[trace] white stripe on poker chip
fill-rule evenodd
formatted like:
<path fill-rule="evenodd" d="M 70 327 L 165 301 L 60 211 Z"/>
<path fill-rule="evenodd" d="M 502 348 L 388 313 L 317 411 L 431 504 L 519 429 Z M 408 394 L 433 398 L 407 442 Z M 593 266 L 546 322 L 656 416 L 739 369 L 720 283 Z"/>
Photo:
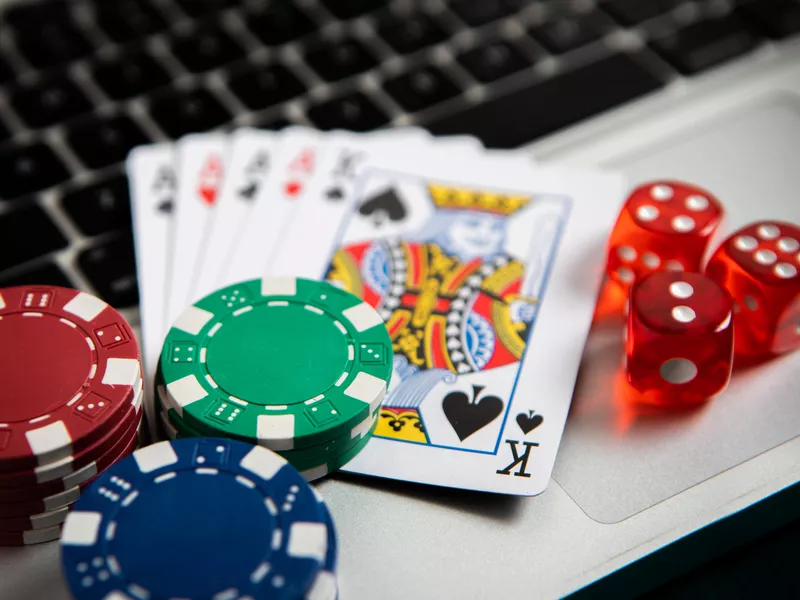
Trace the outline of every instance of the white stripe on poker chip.
<path fill-rule="evenodd" d="M 364 437 L 370 430 L 374 422 L 374 419 L 371 413 L 358 424 L 351 429 L 351 439 L 360 438 Z"/>
<path fill-rule="evenodd" d="M 259 415 L 257 421 L 256 434 L 259 442 L 263 442 L 269 449 L 281 451 L 293 449 L 294 445 L 292 440 L 295 434 L 295 419 L 294 415 L 288 414 L 283 415 Z"/>
<path fill-rule="evenodd" d="M 287 552 L 291 557 L 306 558 L 311 558 L 320 562 L 324 561 L 327 551 L 328 529 L 326 523 L 302 522 L 296 522 L 291 525 L 289 533 L 289 537 L 287 545 Z"/>
<path fill-rule="evenodd" d="M 37 456 L 49 453 L 67 446 L 71 445 L 72 439 L 63 421 L 57 421 L 46 426 L 28 431 L 25 435 L 32 453 Z"/>
<path fill-rule="evenodd" d="M 343 311 L 342 315 L 355 327 L 358 332 L 362 332 L 378 325 L 383 325 L 383 321 L 380 316 L 371 306 L 364 302 L 362 302 L 354 306 Z"/>
<path fill-rule="evenodd" d="M 100 299 L 86 293 L 81 292 L 63 306 L 64 310 L 81 318 L 85 321 L 90 322 L 94 320 L 108 305 Z"/>
<path fill-rule="evenodd" d="M 265 278 L 261 280 L 261 292 L 262 296 L 280 295 L 285 296 L 296 296 L 297 282 L 296 278 L 288 278 L 290 277 L 281 278 L 275 277 L 277 278 Z"/>
<path fill-rule="evenodd" d="M 45 512 L 51 511 L 61 507 L 70 505 L 77 501 L 81 494 L 81 490 L 77 487 L 78 483 L 72 485 L 64 492 L 45 498 L 43 504 Z M 84 481 L 86 481 L 96 474 L 96 467 L 93 474 Z M 67 486 L 67 478 L 64 478 L 65 484 L 63 485 Z M 94 467 L 96 463 L 93 462 L 89 464 Z M 77 471 L 73 476 L 77 475 Z M 87 472 L 82 470 L 82 473 Z"/>
<path fill-rule="evenodd" d="M 370 404 L 370 413 L 380 404 L 385 394 L 386 388 L 386 384 L 383 380 L 364 372 L 359 372 L 351 384 L 343 391 L 346 395 L 355 399 Z"/>
<path fill-rule="evenodd" d="M 194 306 L 189 306 L 176 320 L 173 325 L 173 328 L 179 329 L 196 336 L 208 322 L 215 317 L 213 313 Z"/>
<path fill-rule="evenodd" d="M 329 571 L 320 571 L 305 597 L 305 600 L 334 600 L 337 596 L 337 585 L 335 575 Z"/>
<path fill-rule="evenodd" d="M 106 367 L 103 376 L 102 383 L 106 385 L 125 385 L 134 386 L 140 378 L 141 373 L 139 360 L 133 359 L 110 358 L 106 362 Z"/>
<path fill-rule="evenodd" d="M 312 481 L 328 475 L 328 469 L 327 464 L 323 464 L 316 467 L 311 468 L 301 472 L 301 475 L 308 481 Z"/>
<path fill-rule="evenodd" d="M 285 466 L 287 465 L 287 461 L 277 454 L 259 446 L 255 446 L 241 461 L 239 466 L 253 473 L 262 479 L 269 481 Z"/>
<path fill-rule="evenodd" d="M 176 464 L 179 461 L 177 455 L 169 442 L 164 441 L 147 446 L 134 452 L 133 456 L 141 473 L 149 473 L 170 465 Z"/>
<path fill-rule="evenodd" d="M 206 391 L 197 379 L 194 374 L 190 374 L 180 379 L 167 384 L 167 389 L 170 396 L 177 402 L 181 409 L 185 406 L 204 398 L 208 395 Z"/>
<path fill-rule="evenodd" d="M 93 546 L 99 538 L 100 528 L 103 516 L 101 513 L 94 511 L 73 511 L 67 519 L 62 530 L 61 541 L 62 545 L 83 546 Z"/>
<path fill-rule="evenodd" d="M 2 295 L 1 293 L 0 296 L 0 309 L 4 309 L 6 306 L 6 304 Z"/>

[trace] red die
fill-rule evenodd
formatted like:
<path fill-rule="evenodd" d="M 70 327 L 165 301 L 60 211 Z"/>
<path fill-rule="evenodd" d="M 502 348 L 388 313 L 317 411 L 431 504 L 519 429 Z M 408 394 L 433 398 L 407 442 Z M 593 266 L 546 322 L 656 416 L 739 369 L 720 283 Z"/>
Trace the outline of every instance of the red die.
<path fill-rule="evenodd" d="M 636 280 L 657 270 L 688 271 L 699 272 L 710 239 L 723 217 L 723 209 L 719 201 L 708 192 L 698 187 L 674 181 L 659 181 L 645 184 L 635 189 L 626 202 L 619 216 L 609 242 L 607 269 L 610 278 L 626 288 Z"/>
<path fill-rule="evenodd" d="M 722 391 L 730 379 L 733 356 L 732 302 L 727 291 L 702 274 L 669 272 L 661 271 L 639 281 L 632 287 L 629 298 L 626 349 L 626 369 L 629 382 L 649 399 L 665 403 L 691 404 L 700 402 Z"/>
<path fill-rule="evenodd" d="M 736 327 L 735 350 L 737 357 L 760 358 L 787 352 L 800 347 L 800 240 L 800 229 L 795 225 L 779 222 L 760 222 L 748 226 L 734 233 L 716 250 L 706 267 L 706 274 L 728 290 L 733 298 Z"/>

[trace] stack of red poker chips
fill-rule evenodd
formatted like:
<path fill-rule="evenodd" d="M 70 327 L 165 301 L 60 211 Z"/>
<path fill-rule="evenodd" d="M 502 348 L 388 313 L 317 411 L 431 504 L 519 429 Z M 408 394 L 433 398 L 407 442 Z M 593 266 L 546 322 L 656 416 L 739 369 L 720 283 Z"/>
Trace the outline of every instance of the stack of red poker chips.
<path fill-rule="evenodd" d="M 85 292 L 53 286 L 0 287 L 0 545 L 18 545 L 38 543 L 57 539 L 69 508 L 97 475 L 137 447 L 143 385 L 139 349 L 131 327 L 118 312 L 101 300 Z"/>

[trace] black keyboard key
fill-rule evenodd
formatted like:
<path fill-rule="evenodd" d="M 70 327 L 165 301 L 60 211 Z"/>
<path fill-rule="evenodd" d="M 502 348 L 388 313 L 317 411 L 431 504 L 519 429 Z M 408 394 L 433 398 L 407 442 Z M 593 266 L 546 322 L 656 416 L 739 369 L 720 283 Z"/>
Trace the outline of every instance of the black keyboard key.
<path fill-rule="evenodd" d="M 254 124 L 255 127 L 272 131 L 279 131 L 294 124 L 284 118 L 270 118 L 272 119 L 261 120 L 257 120 Z"/>
<path fill-rule="evenodd" d="M 451 9 L 465 22 L 471 26 L 480 26 L 503 17 L 509 16 L 521 8 L 524 0 L 454 0 L 451 4 Z"/>
<path fill-rule="evenodd" d="M 211 24 L 199 29 L 174 38 L 171 42 L 172 51 L 188 70 L 197 73 L 216 68 L 243 57 L 245 52 L 219 24 Z"/>
<path fill-rule="evenodd" d="M 91 110 L 92 105 L 86 97 L 78 88 L 76 84 L 63 73 L 44 79 L 34 84 L 18 88 L 11 93 L 10 98 L 11 104 L 15 111 L 32 127 L 43 127 L 57 123 Z"/>
<path fill-rule="evenodd" d="M 379 25 L 378 31 L 381 37 L 397 52 L 401 54 L 409 54 L 446 40 L 448 36 L 444 29 L 433 20 L 430 16 L 420 13 L 409 15 L 394 15 Z"/>
<path fill-rule="evenodd" d="M 112 117 L 94 118 L 83 122 L 71 128 L 67 134 L 67 140 L 75 152 L 88 168 L 101 168 L 124 160 L 128 153 L 133 147 L 147 143 L 150 141 L 129 116 L 118 115 Z"/>
<path fill-rule="evenodd" d="M 601 20 L 592 14 L 582 14 L 554 19 L 529 30 L 530 34 L 549 51 L 555 54 L 560 54 L 568 52 L 589 44 L 598 40 L 605 34 L 606 30 Z"/>
<path fill-rule="evenodd" d="M 189 90 L 175 90 L 152 101 L 150 111 L 152 117 L 170 137 L 176 138 L 189 133 L 209 130 L 224 124 L 230 120 L 231 115 L 207 89 L 198 88 Z"/>
<path fill-rule="evenodd" d="M 43 20 L 30 29 L 21 29 L 17 31 L 17 45 L 25 58 L 35 67 L 43 68 L 62 64 L 83 57 L 92 52 L 92 47 L 80 31 L 74 21 L 68 18 L 61 20 Z"/>
<path fill-rule="evenodd" d="M 42 143 L 35 143 L 30 145 L 18 145 L 0 151 L 0 198 L 9 199 L 46 189 L 67 179 L 69 174 L 65 167 L 49 147 Z"/>
<path fill-rule="evenodd" d="M 269 46 L 280 45 L 295 40 L 316 30 L 315 24 L 298 8 L 287 2 L 273 2 L 247 10 L 245 16 L 246 22 L 251 31 L 265 44 Z"/>
<path fill-rule="evenodd" d="M 627 55 L 615 55 L 602 60 L 515 91 L 508 95 L 499 97 L 429 124 L 429 129 L 437 135 L 474 134 L 489 147 L 513 148 L 549 134 L 660 88 L 663 84 Z"/>
<path fill-rule="evenodd" d="M 496 41 L 473 49 L 461 54 L 458 58 L 459 62 L 479 81 L 485 83 L 491 82 L 531 66 L 532 62 L 523 56 L 520 51 L 505 41 Z"/>
<path fill-rule="evenodd" d="M 72 283 L 60 268 L 54 263 L 49 261 L 41 265 L 35 267 L 19 270 L 15 269 L 11 275 L 8 274 L 0 276 L 0 287 L 26 286 L 29 285 L 52 285 L 64 287 L 73 287 Z"/>
<path fill-rule="evenodd" d="M 404 109 L 411 112 L 418 111 L 446 100 L 459 94 L 460 89 L 438 69 L 434 67 L 423 67 L 386 82 L 384 88 Z"/>
<path fill-rule="evenodd" d="M 388 117 L 361 92 L 357 92 L 316 105 L 310 108 L 308 112 L 309 117 L 321 130 L 342 129 L 362 132 L 377 128 L 389 122 Z"/>
<path fill-rule="evenodd" d="M 261 65 L 248 64 L 247 66 L 233 73 L 229 79 L 229 87 L 250 109 L 259 110 L 284 102 L 305 92 L 307 88 L 298 78 L 285 67 L 279 64 Z"/>
<path fill-rule="evenodd" d="M 91 68 L 96 82 L 111 98 L 119 100 L 133 97 L 145 93 L 169 83 L 170 77 L 163 67 L 149 54 L 143 51 L 125 51 L 122 55 L 100 61 Z"/>
<path fill-rule="evenodd" d="M 14 79 L 15 74 L 13 69 L 1 55 L 0 58 L 0 85 L 4 84 Z"/>
<path fill-rule="evenodd" d="M 68 244 L 67 240 L 40 206 L 32 203 L 22 208 L 0 215 L 0 271 L 29 261 L 64 248 Z"/>
<path fill-rule="evenodd" d="M 5 20 L 17 30 L 26 31 L 34 31 L 44 21 L 62 21 L 72 19 L 70 5 L 62 0 L 44 0 L 25 3 L 13 3 L 4 13 Z"/>
<path fill-rule="evenodd" d="M 155 7 L 145 0 L 115 0 L 111 2 L 99 2 L 95 4 L 96 16 L 96 22 L 111 40 L 120 43 L 137 40 L 145 36 L 159 32 L 166 28 L 167 24 L 164 18 Z"/>
<path fill-rule="evenodd" d="M 79 255 L 77 261 L 79 267 L 89 280 L 102 299 L 113 306 L 119 308 L 131 307 L 138 303 L 138 294 L 135 259 L 132 238 L 127 235 L 122 237 L 104 241 L 98 245 L 83 251 Z"/>
<path fill-rule="evenodd" d="M 691 75 L 733 59 L 753 49 L 758 43 L 758 39 L 735 17 L 728 17 L 699 22 L 682 29 L 667 37 L 655 40 L 651 46 L 683 73 Z"/>
<path fill-rule="evenodd" d="M 795 0 L 753 0 L 740 7 L 739 14 L 750 23 L 773 39 L 782 39 L 800 32 L 800 3 Z"/>
<path fill-rule="evenodd" d="M 645 21 L 659 16 L 665 14 L 686 0 L 609 0 L 599 5 L 604 9 L 619 22 L 625 25 L 637 25 Z"/>
<path fill-rule="evenodd" d="M 177 0 L 180 7 L 188 16 L 196 18 L 200 17 L 204 17 L 220 11 L 235 5 L 240 4 L 241 0 Z"/>
<path fill-rule="evenodd" d="M 383 8 L 388 4 L 388 0 L 349 0 L 345 1 L 339 0 L 321 0 L 323 5 L 336 17 L 340 19 L 348 19 L 358 17 L 373 11 Z"/>
<path fill-rule="evenodd" d="M 63 208 L 82 232 L 90 236 L 117 230 L 129 230 L 131 226 L 131 214 L 128 183 L 127 179 L 122 175 L 116 175 L 110 178 L 70 192 L 63 197 L 61 203 Z"/>
<path fill-rule="evenodd" d="M 306 62 L 325 79 L 329 81 L 337 81 L 362 72 L 374 67 L 378 62 L 361 43 L 353 39 L 348 39 L 316 46 L 306 54 Z"/>

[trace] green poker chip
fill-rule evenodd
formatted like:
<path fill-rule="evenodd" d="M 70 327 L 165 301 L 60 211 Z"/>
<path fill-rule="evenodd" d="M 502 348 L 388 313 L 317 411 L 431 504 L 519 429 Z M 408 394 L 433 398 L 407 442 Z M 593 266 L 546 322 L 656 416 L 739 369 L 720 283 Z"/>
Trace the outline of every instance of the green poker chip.
<path fill-rule="evenodd" d="M 313 481 L 323 477 L 340 469 L 357 456 L 364 448 L 368 444 L 377 425 L 377 420 L 370 434 L 359 441 L 350 449 L 338 456 L 316 466 L 305 469 L 300 469 L 302 475 L 308 481 Z"/>
<path fill-rule="evenodd" d="M 160 370 L 166 390 L 164 401 L 188 427 L 203 435 L 230 437 L 262 445 L 279 452 L 318 445 L 341 437 L 378 410 L 385 395 L 392 372 L 392 344 L 387 330 L 377 311 L 357 297 L 328 283 L 296 278 L 269 278 L 247 281 L 218 290 L 195 303 L 178 318 L 167 335 L 160 359 Z"/>
<path fill-rule="evenodd" d="M 350 430 L 345 436 L 325 442 L 316 446 L 277 452 L 281 456 L 299 470 L 311 469 L 336 460 L 340 456 L 355 448 L 365 437 L 370 437 L 375 430 L 380 409 Z M 155 404 L 164 437 L 168 439 L 180 439 L 190 437 L 206 437 L 198 432 L 187 425 L 176 415 L 175 411 L 164 407 L 163 396 L 165 390 L 160 380 L 160 374 L 157 372 L 156 383 Z"/>

